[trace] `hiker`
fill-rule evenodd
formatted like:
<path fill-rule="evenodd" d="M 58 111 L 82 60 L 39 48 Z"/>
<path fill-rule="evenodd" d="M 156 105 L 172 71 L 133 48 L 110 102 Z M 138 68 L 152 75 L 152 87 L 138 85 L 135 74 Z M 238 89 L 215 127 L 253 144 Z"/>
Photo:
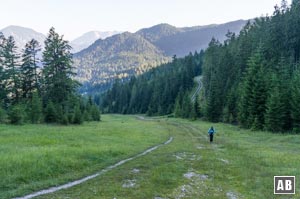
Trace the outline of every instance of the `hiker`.
<path fill-rule="evenodd" d="M 211 127 L 208 131 L 208 132 L 210 139 L 210 143 L 214 142 L 213 141 L 213 136 L 216 132 L 214 128 L 213 127 L 212 125 Z"/>

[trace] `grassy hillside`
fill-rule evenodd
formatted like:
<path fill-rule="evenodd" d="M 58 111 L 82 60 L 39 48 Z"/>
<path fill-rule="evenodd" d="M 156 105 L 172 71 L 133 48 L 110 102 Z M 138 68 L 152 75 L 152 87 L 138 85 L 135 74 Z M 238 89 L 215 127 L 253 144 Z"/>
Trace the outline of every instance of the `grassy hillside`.
<path fill-rule="evenodd" d="M 103 122 L 97 123 L 87 123 L 81 126 L 32 125 L 18 126 L 14 126 L 0 125 L 0 191 L 0 198 L 10 198 L 14 196 L 27 193 L 44 188 L 57 185 L 73 179 L 77 179 L 95 172 L 116 162 L 138 153 L 152 146 L 165 141 L 168 137 L 168 131 L 155 123 L 146 123 L 138 126 L 136 120 L 130 117 L 107 116 L 103 116 Z"/>
<path fill-rule="evenodd" d="M 295 175 L 297 184 L 300 175 L 299 166 L 300 151 L 299 147 L 300 139 L 299 135 L 273 134 L 243 130 L 235 126 L 220 124 L 213 124 L 217 130 L 215 144 L 208 144 L 207 131 L 211 123 L 196 121 L 192 122 L 186 120 L 157 118 L 153 120 L 138 120 L 131 116 L 105 116 L 102 124 L 91 123 L 81 127 L 65 127 L 76 130 L 75 135 L 64 140 L 71 145 L 75 138 L 79 143 L 94 143 L 94 147 L 74 147 L 68 153 L 75 150 L 83 151 L 81 155 L 91 160 L 79 173 L 87 173 L 91 174 L 105 165 L 110 164 L 146 148 L 167 139 L 169 131 L 174 138 L 173 142 L 145 156 L 138 158 L 112 170 L 101 176 L 75 187 L 49 195 L 45 195 L 38 198 L 122 198 L 153 198 L 157 197 L 166 198 L 278 198 L 287 198 L 273 195 L 273 175 Z M 48 175 L 48 184 L 60 183 L 67 179 L 79 177 L 72 167 L 80 162 L 87 160 L 84 158 L 75 162 L 68 158 L 64 158 L 65 164 L 70 165 L 61 167 L 57 165 L 56 170 L 64 170 L 64 174 Z M 37 189 L 37 185 L 41 186 L 36 171 L 31 171 L 35 178 L 27 179 L 30 185 L 12 189 L 17 183 L 10 182 L 11 186 L 0 197 L 5 199 L 12 194 L 28 192 L 33 188 Z M 54 150 L 48 152 L 48 156 L 68 157 L 62 145 Z M 33 145 L 33 140 L 29 141 L 26 139 L 15 141 L 14 146 L 21 146 L 4 149 L 12 151 L 21 148 L 25 140 L 28 146 Z M 100 128 L 101 125 L 105 126 L 99 135 L 97 133 L 83 132 L 84 128 L 94 131 L 95 127 Z M 26 126 L 22 134 L 32 131 L 32 126 Z M 50 142 L 52 135 L 48 133 L 43 142 Z M 16 132 L 11 131 L 11 140 L 16 140 Z M 29 151 L 21 151 L 19 156 L 24 157 Z M 300 196 L 300 190 L 296 188 L 295 198 Z M 6 161 L 13 162 L 14 158 L 6 157 Z M 39 162 L 45 162 L 44 156 L 40 156 Z M 28 156 L 22 163 L 31 160 Z M 117 155 L 107 154 L 107 150 Z M 62 131 L 55 136 L 61 137 Z M 16 170 L 11 176 L 18 175 Z M 5 185 L 10 183 L 3 183 L 1 188 Z M 103 143 L 96 146 L 97 142 Z M 42 130 L 49 128 L 44 126 Z M 1 134 L 5 134 L 2 129 Z M 27 170 L 32 170 L 28 166 Z"/>

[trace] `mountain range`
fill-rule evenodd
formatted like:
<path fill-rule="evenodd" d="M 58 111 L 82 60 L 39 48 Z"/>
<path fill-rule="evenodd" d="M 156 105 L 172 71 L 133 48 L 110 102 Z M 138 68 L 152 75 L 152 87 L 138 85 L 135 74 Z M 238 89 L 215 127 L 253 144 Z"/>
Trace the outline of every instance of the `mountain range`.
<path fill-rule="evenodd" d="M 33 29 L 19 26 L 15 26 L 13 25 L 4 28 L 0 30 L 4 35 L 5 37 L 12 36 L 14 37 L 16 44 L 19 49 L 23 49 L 25 46 L 25 44 L 33 38 L 39 42 L 42 48 L 44 47 L 44 42 L 47 36 L 34 30 Z M 86 48 L 92 44 L 94 42 L 99 39 L 104 39 L 113 35 L 121 33 L 121 31 L 91 31 L 85 33 L 81 36 L 69 42 L 72 47 L 72 52 L 75 53 L 80 51 Z"/>
<path fill-rule="evenodd" d="M 84 85 L 87 90 L 98 85 L 106 85 L 105 90 L 117 79 L 125 80 L 130 78 L 131 76 L 141 74 L 146 71 L 163 63 L 170 61 L 172 56 L 182 57 L 191 52 L 198 51 L 207 47 L 213 36 L 220 41 L 224 41 L 226 33 L 230 31 L 238 34 L 247 21 L 245 20 L 238 20 L 223 24 L 214 24 L 203 26 L 186 27 L 180 28 L 165 23 L 146 28 L 141 29 L 134 33 L 127 32 L 113 31 L 102 32 L 98 31 L 91 31 L 86 33 L 70 42 L 74 54 L 73 59 L 77 74 L 77 79 Z M 42 48 L 46 37 L 44 34 L 37 32 L 32 29 L 16 26 L 10 26 L 0 30 L 6 37 L 12 35 L 15 39 L 17 45 L 20 49 L 24 47 L 26 43 L 33 38 L 40 42 Z"/>
<path fill-rule="evenodd" d="M 72 45 L 73 51 L 74 52 L 78 52 L 86 48 L 92 44 L 97 40 L 100 39 L 104 39 L 113 35 L 121 33 L 121 31 L 103 31 L 105 32 L 97 31 L 90 31 L 75 39 L 70 42 L 71 47 Z"/>
<path fill-rule="evenodd" d="M 39 42 L 42 48 L 44 47 L 44 42 L 46 38 L 46 36 L 45 35 L 34 30 L 29 28 L 17 26 L 9 26 L 5 28 L 0 30 L 0 32 L 2 32 L 5 37 L 13 36 L 17 47 L 19 48 L 19 52 L 24 48 L 26 43 L 33 39 L 33 38 Z"/>
<path fill-rule="evenodd" d="M 170 61 L 172 56 L 182 57 L 191 52 L 199 51 L 206 48 L 213 36 L 221 42 L 226 38 L 225 34 L 229 31 L 238 34 L 247 21 L 243 20 L 239 20 L 219 25 L 213 24 L 213 25 L 189 27 L 180 28 L 167 24 L 159 24 L 149 28 L 145 28 L 133 33 L 126 32 L 109 37 L 104 40 L 100 39 L 96 41 L 89 47 L 79 52 L 74 54 L 74 66 L 77 68 L 78 80 L 85 85 L 86 91 L 92 87 L 98 85 L 105 85 L 110 84 L 117 79 L 125 80 L 134 75 L 140 74 L 162 63 Z"/>

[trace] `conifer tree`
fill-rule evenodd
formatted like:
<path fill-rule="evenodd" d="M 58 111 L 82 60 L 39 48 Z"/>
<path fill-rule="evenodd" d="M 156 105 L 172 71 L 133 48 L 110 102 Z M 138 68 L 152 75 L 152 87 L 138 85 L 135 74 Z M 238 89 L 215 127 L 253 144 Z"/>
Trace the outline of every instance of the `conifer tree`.
<path fill-rule="evenodd" d="M 72 122 L 74 124 L 82 124 L 83 122 L 83 117 L 79 106 L 78 104 L 75 108 Z"/>
<path fill-rule="evenodd" d="M 39 61 L 37 57 L 37 54 L 41 49 L 39 44 L 37 40 L 32 39 L 31 41 L 26 44 L 22 57 L 22 62 L 23 62 L 20 69 L 21 70 L 23 98 L 27 99 L 31 99 L 34 92 L 39 92 L 39 86 L 40 82 L 39 81 L 40 79 L 38 69 L 38 63 Z"/>
<path fill-rule="evenodd" d="M 60 36 L 56 33 L 54 28 L 51 28 L 49 32 L 48 36 L 45 42 L 45 49 L 43 53 L 43 60 L 44 66 L 43 70 L 45 97 L 46 101 L 51 100 L 54 104 L 58 103 L 63 104 L 66 102 L 67 98 L 75 94 L 75 90 L 77 86 L 77 82 L 72 79 L 75 75 L 72 65 L 72 55 L 70 52 L 71 48 L 67 41 L 63 40 L 63 36 Z"/>
<path fill-rule="evenodd" d="M 299 70 L 300 69 L 296 70 L 293 76 L 292 85 L 291 105 L 291 113 L 293 129 L 294 132 L 300 133 L 300 72 Z"/>
<path fill-rule="evenodd" d="M 28 116 L 32 124 L 33 123 L 40 123 L 42 120 L 42 102 L 37 92 L 35 92 L 32 94 L 32 98 L 29 103 L 29 111 Z"/>
<path fill-rule="evenodd" d="M 283 130 L 284 122 L 284 117 L 285 115 L 283 114 L 284 110 L 284 104 L 282 100 L 281 94 L 279 91 L 278 85 L 276 85 L 271 91 L 271 92 L 266 105 L 265 124 L 266 129 L 273 132 L 279 132 Z"/>
<path fill-rule="evenodd" d="M 57 122 L 57 118 L 56 111 L 54 105 L 52 101 L 49 101 L 46 107 L 44 115 L 45 115 L 45 122 L 48 123 L 53 123 Z"/>
<path fill-rule="evenodd" d="M 11 105 L 12 104 L 17 104 L 20 99 L 20 79 L 19 60 L 19 56 L 17 52 L 17 47 L 15 43 L 14 39 L 11 35 L 6 41 L 3 50 L 3 65 L 5 69 L 6 67 L 5 74 L 5 78 L 4 76 L 5 82 L 5 87 L 9 96 Z"/>

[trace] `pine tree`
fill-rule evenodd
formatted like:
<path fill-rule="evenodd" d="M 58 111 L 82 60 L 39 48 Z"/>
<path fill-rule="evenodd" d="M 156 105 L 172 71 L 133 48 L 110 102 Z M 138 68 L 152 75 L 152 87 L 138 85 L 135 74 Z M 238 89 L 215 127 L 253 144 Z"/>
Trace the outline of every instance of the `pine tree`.
<path fill-rule="evenodd" d="M 91 108 L 91 112 L 92 120 L 95 121 L 100 121 L 101 118 L 99 108 L 95 105 L 94 104 Z"/>
<path fill-rule="evenodd" d="M 74 124 L 82 124 L 83 122 L 83 117 L 79 106 L 78 104 L 75 108 L 72 122 Z"/>
<path fill-rule="evenodd" d="M 3 65 L 6 69 L 5 73 L 6 77 L 4 78 L 5 80 L 5 87 L 7 91 L 10 101 L 10 103 L 15 104 L 16 102 L 17 104 L 20 99 L 20 91 L 19 93 L 20 87 L 20 79 L 19 60 L 19 56 L 17 53 L 17 48 L 13 37 L 11 35 L 6 41 L 3 50 Z"/>
<path fill-rule="evenodd" d="M 52 101 L 49 101 L 46 107 L 44 115 L 45 115 L 45 122 L 48 123 L 53 123 L 57 122 L 57 118 L 56 111 L 54 105 Z"/>
<path fill-rule="evenodd" d="M 210 88 L 208 92 L 207 100 L 205 110 L 205 116 L 208 120 L 212 122 L 216 122 L 220 119 L 223 109 L 222 110 L 221 91 L 217 79 L 216 75 L 214 74 L 211 78 Z"/>
<path fill-rule="evenodd" d="M 267 130 L 274 132 L 279 132 L 283 130 L 284 123 L 284 119 L 283 121 L 285 115 L 283 114 L 284 104 L 282 101 L 281 92 L 280 94 L 278 86 L 275 86 L 272 90 L 269 98 L 268 99 L 266 107 L 267 107 L 265 117 L 265 126 Z"/>
<path fill-rule="evenodd" d="M 69 96 L 75 95 L 75 90 L 78 85 L 77 82 L 72 79 L 75 75 L 73 71 L 72 62 L 72 55 L 70 52 L 71 48 L 67 41 L 63 40 L 63 36 L 60 36 L 56 33 L 54 28 L 51 28 L 49 32 L 48 36 L 45 42 L 45 49 L 43 53 L 43 60 L 44 66 L 43 70 L 45 97 L 46 101 L 50 100 L 54 103 L 64 104 Z"/>
<path fill-rule="evenodd" d="M 3 103 L 4 106 L 4 101 L 6 101 L 7 95 L 6 85 L 7 79 L 5 72 L 5 68 L 4 61 L 5 60 L 4 55 L 4 50 L 6 43 L 6 39 L 2 33 L 0 31 L 0 103 Z"/>
<path fill-rule="evenodd" d="M 240 87 L 240 93 L 241 93 L 239 101 L 239 121 L 243 127 L 251 128 L 256 129 L 262 129 L 264 124 L 264 116 L 266 108 L 267 92 L 267 88 L 264 67 L 263 63 L 262 50 L 259 48 L 249 60 L 248 63 L 248 67 L 242 83 Z"/>
<path fill-rule="evenodd" d="M 293 77 L 292 83 L 292 87 L 291 104 L 291 115 L 292 119 L 293 131 L 297 133 L 300 133 L 300 71 L 298 70 L 296 70 Z"/>
<path fill-rule="evenodd" d="M 31 41 L 26 44 L 23 55 L 22 56 L 22 62 L 23 62 L 20 69 L 21 70 L 23 98 L 27 99 L 31 99 L 34 92 L 38 92 L 39 94 L 39 83 L 40 85 L 39 78 L 40 80 L 38 69 L 38 63 L 39 61 L 37 57 L 37 53 L 41 50 L 39 43 L 36 40 L 32 39 Z"/>
<path fill-rule="evenodd" d="M 15 124 L 18 125 L 23 124 L 25 116 L 24 111 L 24 109 L 22 105 L 20 104 L 16 104 L 10 107 L 11 108 L 8 115 L 9 117 L 10 122 L 11 124 Z"/>
<path fill-rule="evenodd" d="M 5 123 L 7 115 L 5 109 L 4 111 L 3 106 L 1 102 L 0 104 L 0 124 Z"/>
<path fill-rule="evenodd" d="M 42 119 L 42 102 L 37 92 L 35 92 L 32 94 L 32 98 L 29 105 L 29 113 L 28 115 L 31 122 L 32 123 L 40 123 Z"/>

